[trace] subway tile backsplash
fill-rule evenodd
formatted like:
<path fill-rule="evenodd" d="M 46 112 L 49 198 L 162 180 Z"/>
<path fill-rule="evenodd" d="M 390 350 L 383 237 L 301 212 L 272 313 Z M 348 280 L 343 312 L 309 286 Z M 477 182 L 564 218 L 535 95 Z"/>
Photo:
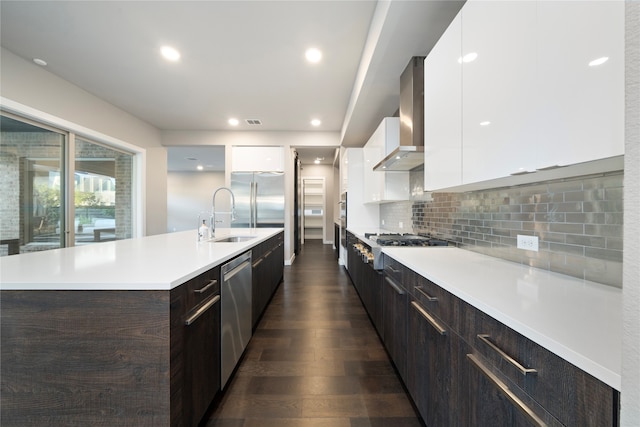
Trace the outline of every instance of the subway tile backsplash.
<path fill-rule="evenodd" d="M 432 200 L 393 203 L 381 205 L 381 218 L 384 222 L 383 229 L 428 234 L 454 242 L 459 247 L 492 256 L 617 287 L 622 287 L 623 199 L 623 172 L 549 182 L 522 186 L 462 193 L 432 193 Z M 526 251 L 516 248 L 518 234 L 539 236 L 539 252 Z M 412 172 L 418 179 L 422 172 Z M 403 228 L 398 230 L 399 221 L 403 223 Z"/>

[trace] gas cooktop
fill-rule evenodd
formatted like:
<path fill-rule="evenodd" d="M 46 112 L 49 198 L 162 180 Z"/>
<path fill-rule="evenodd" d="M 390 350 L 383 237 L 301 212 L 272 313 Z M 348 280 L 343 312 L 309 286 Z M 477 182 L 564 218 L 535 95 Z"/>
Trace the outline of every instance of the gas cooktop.
<path fill-rule="evenodd" d="M 381 246 L 449 246 L 447 241 L 430 237 L 411 234 L 395 234 L 391 233 L 387 234 L 369 233 L 365 233 L 365 237 Z"/>

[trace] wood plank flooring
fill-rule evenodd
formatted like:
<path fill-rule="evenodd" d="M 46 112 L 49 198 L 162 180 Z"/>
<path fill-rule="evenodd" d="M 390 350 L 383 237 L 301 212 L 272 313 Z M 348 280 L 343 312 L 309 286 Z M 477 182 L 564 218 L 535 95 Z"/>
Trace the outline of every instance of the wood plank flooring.
<path fill-rule="evenodd" d="M 413 427 L 423 425 L 416 413 L 343 267 L 337 265 L 331 245 L 323 245 L 319 239 L 306 242 L 300 254 L 291 267 L 285 267 L 284 279 L 266 310 L 234 376 L 221 397 L 212 407 L 204 423 L 208 427 L 358 427 L 373 426 Z"/>

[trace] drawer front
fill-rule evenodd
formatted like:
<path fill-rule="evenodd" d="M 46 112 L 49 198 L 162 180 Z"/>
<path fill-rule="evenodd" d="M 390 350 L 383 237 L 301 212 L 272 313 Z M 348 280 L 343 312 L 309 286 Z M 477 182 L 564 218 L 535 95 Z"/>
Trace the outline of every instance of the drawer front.
<path fill-rule="evenodd" d="M 404 285 L 404 272 L 410 272 L 410 270 L 400 263 L 387 255 L 383 255 L 384 273 L 395 281 L 403 285 Z"/>
<path fill-rule="evenodd" d="M 212 295 L 219 294 L 220 292 L 220 267 L 216 267 L 190 280 L 182 286 L 184 287 L 186 306 L 186 311 L 188 311 L 205 301 Z"/>
<path fill-rule="evenodd" d="M 410 270 L 405 275 L 405 280 L 412 296 L 431 313 L 443 321 L 454 330 L 458 330 L 460 322 L 459 320 L 461 307 L 460 308 L 459 299 L 439 286 L 429 280 Z"/>
<path fill-rule="evenodd" d="M 615 425 L 616 421 L 613 415 L 617 409 L 618 393 L 610 387 L 551 352 L 477 309 L 471 308 L 473 312 L 473 327 L 468 329 L 466 339 L 489 364 L 499 370 L 503 375 L 522 389 L 565 425 L 596 426 L 608 426 Z"/>
<path fill-rule="evenodd" d="M 553 427 L 562 427 L 562 423 L 546 410 L 533 398 L 513 383 L 497 369 L 488 363 L 482 356 L 468 349 L 458 354 L 457 364 L 463 372 L 463 377 L 459 383 L 462 391 L 461 395 L 467 405 L 461 413 L 460 425 L 519 427 L 546 426 Z"/>
<path fill-rule="evenodd" d="M 258 261 L 265 255 L 268 250 L 270 244 L 270 240 L 267 240 L 267 241 L 260 243 L 256 245 L 251 249 L 252 251 L 252 261 L 254 264 Z"/>

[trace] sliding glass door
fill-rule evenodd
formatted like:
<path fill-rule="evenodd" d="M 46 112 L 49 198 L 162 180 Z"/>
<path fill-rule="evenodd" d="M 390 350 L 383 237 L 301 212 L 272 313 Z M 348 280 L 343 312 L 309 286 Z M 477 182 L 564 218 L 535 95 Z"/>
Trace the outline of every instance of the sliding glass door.
<path fill-rule="evenodd" d="M 64 240 L 65 223 L 64 218 L 64 149 L 68 138 L 67 134 L 4 116 L 0 116 L 1 141 L 0 146 L 0 206 L 0 254 L 7 255 L 23 252 L 25 248 L 29 251 L 37 251 L 57 248 L 65 245 Z"/>
<path fill-rule="evenodd" d="M 109 240 L 131 238 L 133 234 L 133 155 L 76 135 L 3 113 L 0 117 L 0 224 L 0 256 L 52 249 L 69 246 L 91 244 Z"/>

